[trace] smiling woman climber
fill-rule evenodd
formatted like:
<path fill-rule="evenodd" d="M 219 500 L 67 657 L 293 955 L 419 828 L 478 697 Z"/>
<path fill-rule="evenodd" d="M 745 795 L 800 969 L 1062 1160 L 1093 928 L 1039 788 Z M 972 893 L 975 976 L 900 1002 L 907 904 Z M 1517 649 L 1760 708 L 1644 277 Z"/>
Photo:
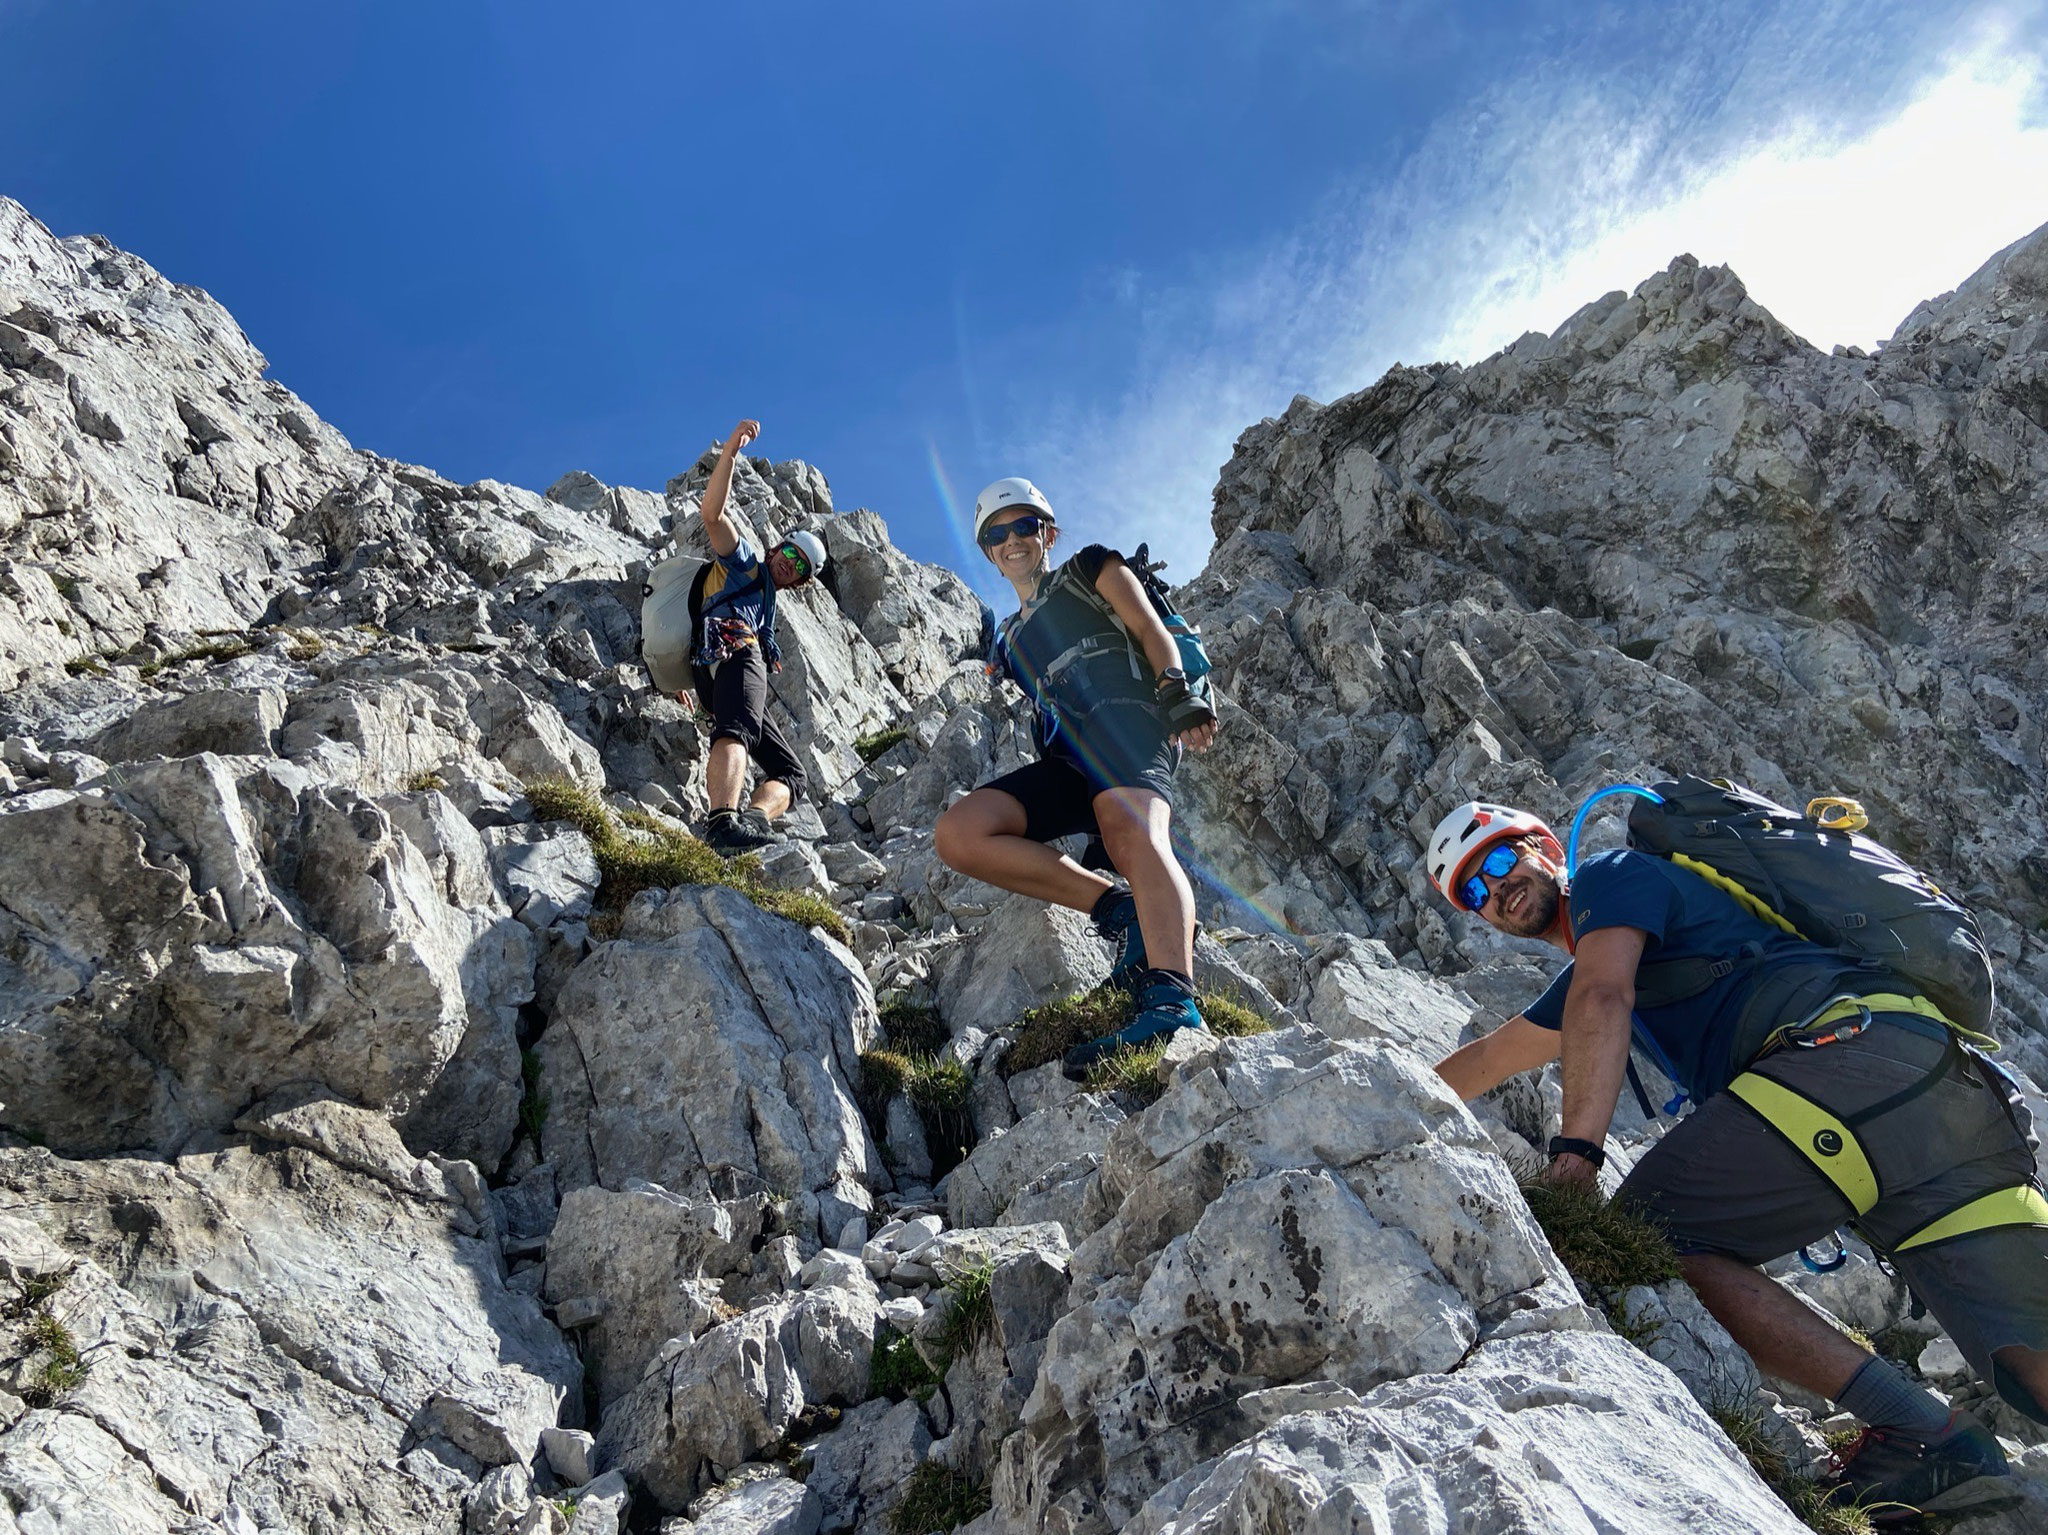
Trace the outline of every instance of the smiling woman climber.
<path fill-rule="evenodd" d="M 1097 932 L 1118 948 L 1111 981 L 1136 991 L 1137 1014 L 1122 1031 L 1076 1046 L 1062 1062 L 1070 1079 L 1119 1049 L 1201 1022 L 1192 980 L 1195 913 L 1191 887 L 1170 845 L 1171 783 L 1183 747 L 1202 752 L 1214 741 L 1217 715 L 1183 670 L 1181 650 L 1137 574 L 1118 551 L 1090 544 L 1055 569 L 1050 556 L 1059 531 L 1048 499 L 1028 480 L 1007 477 L 988 486 L 976 500 L 976 543 L 1017 592 L 1020 610 L 997 629 L 989 658 L 991 672 L 1014 681 L 1036 704 L 1039 760 L 978 787 L 946 811 L 935 827 L 935 850 L 954 869 L 993 885 L 1091 914 Z M 1128 888 L 1045 845 L 1058 837 L 1094 833 Z"/>

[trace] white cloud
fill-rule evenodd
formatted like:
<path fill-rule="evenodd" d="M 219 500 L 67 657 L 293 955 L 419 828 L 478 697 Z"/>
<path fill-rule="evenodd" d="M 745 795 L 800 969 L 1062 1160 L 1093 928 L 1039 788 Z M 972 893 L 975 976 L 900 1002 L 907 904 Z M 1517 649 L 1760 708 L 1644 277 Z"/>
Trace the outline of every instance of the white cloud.
<path fill-rule="evenodd" d="M 1758 300 L 1815 345 L 1870 344 L 1893 330 L 1918 301 L 1954 287 L 1996 250 L 2048 220 L 2048 124 L 2038 110 L 2048 65 L 2010 16 L 1987 12 L 1959 45 L 1915 74 L 1879 71 L 1851 12 L 1832 34 L 1801 36 L 1808 11 L 1718 42 L 1677 65 L 1652 89 L 1558 66 L 1437 124 L 1394 176 L 1336 194 L 1306 227 L 1227 268 L 1134 285 L 1142 338 L 1120 391 L 1044 405 L 1008 450 L 1066 500 L 1083 535 L 1175 551 L 1175 575 L 1190 575 L 1207 546 L 1210 490 L 1238 432 L 1302 391 L 1325 400 L 1369 384 L 1395 361 L 1475 360 L 1531 329 L 1548 331 L 1601 293 L 1635 285 L 1683 252 L 1735 268 Z M 1917 39 L 1899 37 L 1898 55 L 1914 58 Z"/>

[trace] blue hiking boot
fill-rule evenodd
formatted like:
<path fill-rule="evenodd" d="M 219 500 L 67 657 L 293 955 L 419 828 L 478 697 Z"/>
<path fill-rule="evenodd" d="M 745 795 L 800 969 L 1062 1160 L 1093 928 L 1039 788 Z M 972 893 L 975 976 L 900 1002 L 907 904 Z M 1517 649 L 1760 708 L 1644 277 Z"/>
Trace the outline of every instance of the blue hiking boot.
<path fill-rule="evenodd" d="M 1078 1045 L 1062 1056 L 1062 1074 L 1069 1080 L 1084 1081 L 1093 1065 L 1128 1048 L 1140 1045 L 1183 1028 L 1201 1028 L 1205 1024 L 1193 995 L 1171 980 L 1151 980 L 1138 989 L 1138 1010 L 1130 1022 L 1117 1032 Z"/>
<path fill-rule="evenodd" d="M 1931 1444 L 1899 1430 L 1866 1426 L 1858 1440 L 1837 1454 L 1838 1486 L 1868 1513 L 1878 1527 L 1913 1521 L 1923 1512 L 1946 1512 L 2009 1496 L 2008 1465 L 1995 1437 L 1965 1417 L 1953 1432 Z"/>
<path fill-rule="evenodd" d="M 1107 983 L 1122 990 L 1134 990 L 1147 966 L 1146 945 L 1138 922 L 1136 902 L 1129 890 L 1117 892 L 1103 916 L 1094 919 L 1094 932 L 1112 945 L 1116 955 Z"/>

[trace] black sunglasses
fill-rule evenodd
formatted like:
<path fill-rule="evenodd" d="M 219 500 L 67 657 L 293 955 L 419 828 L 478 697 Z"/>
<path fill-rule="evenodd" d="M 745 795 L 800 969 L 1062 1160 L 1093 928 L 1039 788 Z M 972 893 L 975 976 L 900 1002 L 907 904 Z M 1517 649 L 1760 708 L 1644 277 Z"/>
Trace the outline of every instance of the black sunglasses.
<path fill-rule="evenodd" d="M 1050 525 L 1050 519 L 1035 515 L 1024 515 L 1006 522 L 985 526 L 977 536 L 978 545 L 986 549 L 993 549 L 1006 542 L 1011 535 L 1026 539 L 1038 537 L 1046 526 Z"/>
<path fill-rule="evenodd" d="M 786 542 L 777 547 L 776 552 L 795 565 L 799 579 L 808 580 L 812 573 L 810 565 L 801 548 L 793 543 Z"/>

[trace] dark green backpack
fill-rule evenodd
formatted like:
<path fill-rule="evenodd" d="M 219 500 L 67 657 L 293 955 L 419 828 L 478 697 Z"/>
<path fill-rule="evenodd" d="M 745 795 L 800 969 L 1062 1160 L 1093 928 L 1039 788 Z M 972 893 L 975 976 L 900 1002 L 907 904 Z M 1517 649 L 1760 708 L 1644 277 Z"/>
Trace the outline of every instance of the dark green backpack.
<path fill-rule="evenodd" d="M 1655 798 L 1637 797 L 1628 816 L 1629 846 L 1670 860 L 1713 882 L 1758 917 L 1850 960 L 1887 972 L 1931 1002 L 1963 1031 L 1985 1033 L 1995 1005 L 1992 963 L 1975 917 L 1920 871 L 1862 832 L 1868 820 L 1854 800 L 1815 799 L 1802 815 L 1731 781 L 1687 777 L 1653 786 Z M 1683 998 L 1719 978 L 1657 974 L 1692 965 L 1713 969 L 1703 960 L 1644 964 L 1637 987 L 1640 1005 L 1647 980 L 1656 1005 Z"/>

